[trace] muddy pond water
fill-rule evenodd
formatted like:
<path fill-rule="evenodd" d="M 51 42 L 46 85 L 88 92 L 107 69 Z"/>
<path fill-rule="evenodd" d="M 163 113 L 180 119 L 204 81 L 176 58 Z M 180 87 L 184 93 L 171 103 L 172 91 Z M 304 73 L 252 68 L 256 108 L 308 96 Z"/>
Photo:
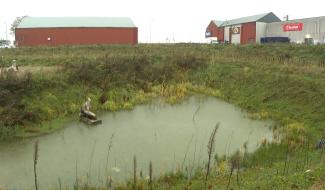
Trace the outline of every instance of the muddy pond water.
<path fill-rule="evenodd" d="M 212 97 L 194 96 L 177 105 L 167 105 L 157 101 L 149 105 L 136 106 L 134 110 L 100 114 L 103 124 L 93 127 L 89 127 L 77 121 L 68 123 L 64 129 L 48 135 L 36 138 L 19 140 L 0 144 L 0 187 L 6 187 L 10 189 L 32 189 L 34 184 L 33 163 L 33 148 L 35 140 L 39 139 L 39 155 L 37 169 L 40 189 L 46 189 L 59 186 L 59 180 L 62 186 L 66 185 L 73 187 L 76 177 L 82 180 L 88 180 L 91 184 L 98 185 L 105 184 L 106 175 L 112 176 L 113 180 L 122 181 L 132 176 L 133 166 L 133 157 L 136 156 L 138 171 L 142 171 L 144 176 L 148 175 L 149 162 L 152 161 L 154 175 L 159 175 L 165 172 L 170 172 L 182 167 L 192 168 L 196 166 L 200 166 L 207 161 L 207 146 L 210 135 L 215 125 L 219 122 L 220 126 L 217 132 L 215 150 L 218 155 L 230 155 L 242 147 L 244 143 L 248 141 L 248 150 L 251 152 L 257 149 L 262 139 L 272 140 L 272 131 L 269 127 L 275 124 L 271 121 L 250 120 L 246 113 L 232 105 Z M 108 158 L 109 144 L 111 146 Z"/>

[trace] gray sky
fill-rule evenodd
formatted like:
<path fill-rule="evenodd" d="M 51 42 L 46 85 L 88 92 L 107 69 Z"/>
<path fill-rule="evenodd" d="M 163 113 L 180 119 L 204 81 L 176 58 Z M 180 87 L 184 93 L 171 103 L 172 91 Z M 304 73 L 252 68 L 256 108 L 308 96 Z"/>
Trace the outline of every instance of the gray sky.
<path fill-rule="evenodd" d="M 0 38 L 5 38 L 5 25 L 9 29 L 11 24 L 16 17 L 25 15 L 39 17 L 57 17 L 66 16 L 107 17 L 131 17 L 138 27 L 139 33 L 139 42 L 166 42 L 167 39 L 178 42 L 200 42 L 204 41 L 205 28 L 212 19 L 221 20 L 228 20 L 240 17 L 269 12 L 274 12 L 281 20 L 284 15 L 288 14 L 290 19 L 304 18 L 308 17 L 325 16 L 325 0 L 319 0 L 300 1 L 296 0 L 230 0 L 226 1 L 214 0 L 189 0 L 185 1 L 169 0 L 88 0 L 86 1 L 80 0 L 4 0 L 1 2 L 0 21 Z"/>

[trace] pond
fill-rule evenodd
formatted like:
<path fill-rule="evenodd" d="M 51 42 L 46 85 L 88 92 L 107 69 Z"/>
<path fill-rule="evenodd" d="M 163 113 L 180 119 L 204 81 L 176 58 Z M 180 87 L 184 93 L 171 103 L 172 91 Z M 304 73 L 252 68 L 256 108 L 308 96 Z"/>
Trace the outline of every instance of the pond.
<path fill-rule="evenodd" d="M 237 107 L 215 98 L 202 96 L 193 96 L 179 104 L 172 106 L 157 101 L 149 105 L 136 106 L 132 111 L 123 111 L 100 114 L 103 124 L 93 127 L 89 127 L 77 121 L 68 123 L 64 129 L 48 135 L 37 138 L 39 142 L 39 156 L 37 168 L 40 189 L 46 189 L 59 186 L 59 180 L 64 185 L 72 187 L 76 177 L 84 179 L 88 176 L 88 181 L 92 184 L 98 185 L 105 184 L 106 176 L 111 175 L 113 180 L 124 180 L 132 176 L 134 155 L 136 157 L 138 171 L 142 171 L 144 176 L 148 175 L 149 162 L 152 161 L 154 175 L 159 175 L 165 172 L 171 172 L 181 168 L 193 169 L 197 166 L 202 166 L 207 160 L 207 146 L 210 135 L 216 124 L 221 123 L 216 136 L 215 152 L 219 156 L 232 154 L 247 142 L 249 152 L 256 150 L 262 139 L 272 140 L 272 131 L 269 127 L 275 124 L 271 121 L 252 120 Z M 34 183 L 33 164 L 33 153 L 35 138 L 33 139 L 24 139 L 0 144 L 0 187 L 6 187 L 10 189 L 31 189 Z"/>

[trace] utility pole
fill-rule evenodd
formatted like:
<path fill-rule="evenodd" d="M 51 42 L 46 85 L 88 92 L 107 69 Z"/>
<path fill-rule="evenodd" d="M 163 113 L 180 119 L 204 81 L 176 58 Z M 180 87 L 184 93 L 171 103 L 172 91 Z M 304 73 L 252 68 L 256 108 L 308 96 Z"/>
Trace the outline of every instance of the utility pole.
<path fill-rule="evenodd" d="M 175 43 L 175 36 L 173 32 L 173 43 Z"/>
<path fill-rule="evenodd" d="M 151 38 L 152 34 L 151 36 L 151 30 L 152 24 L 154 20 L 155 19 L 151 19 L 150 24 L 149 28 L 150 27 L 149 39 L 149 43 L 151 43 Z"/>
<path fill-rule="evenodd" d="M 7 27 L 7 23 L 5 21 L 4 25 L 5 23 L 5 30 L 6 42 L 8 40 Z"/>

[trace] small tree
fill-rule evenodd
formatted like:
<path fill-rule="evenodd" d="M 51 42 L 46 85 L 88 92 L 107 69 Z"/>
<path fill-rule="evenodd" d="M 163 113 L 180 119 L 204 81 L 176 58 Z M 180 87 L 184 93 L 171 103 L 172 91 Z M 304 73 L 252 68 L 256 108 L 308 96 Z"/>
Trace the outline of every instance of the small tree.
<path fill-rule="evenodd" d="M 25 17 L 28 17 L 26 15 L 21 17 L 16 17 L 16 18 L 11 25 L 10 32 L 13 36 L 15 33 L 15 31 L 18 26 Z"/>

